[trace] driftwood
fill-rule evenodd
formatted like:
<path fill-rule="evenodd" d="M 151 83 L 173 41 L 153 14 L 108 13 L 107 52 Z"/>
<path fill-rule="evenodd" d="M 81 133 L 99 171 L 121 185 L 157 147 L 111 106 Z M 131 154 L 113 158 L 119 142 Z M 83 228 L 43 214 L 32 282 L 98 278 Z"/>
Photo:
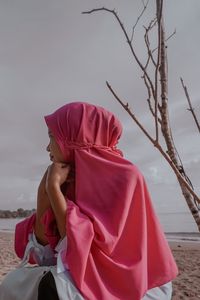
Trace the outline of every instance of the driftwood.
<path fill-rule="evenodd" d="M 136 53 L 133 44 L 135 39 L 133 39 L 136 27 L 147 7 L 149 1 L 142 1 L 143 5 L 142 11 L 133 27 L 132 33 L 130 37 L 116 11 L 104 7 L 82 12 L 84 14 L 89 14 L 100 11 L 107 12 L 113 15 L 123 32 L 133 57 L 136 62 L 139 66 L 142 72 L 142 78 L 147 91 L 148 97 L 147 101 L 150 112 L 154 120 L 155 128 L 155 137 L 151 136 L 131 109 L 128 103 L 120 98 L 108 82 L 106 82 L 107 86 L 115 98 L 127 112 L 154 146 L 168 163 L 174 172 L 176 176 L 184 197 L 200 232 L 200 198 L 196 193 L 191 182 L 184 169 L 182 161 L 174 143 L 168 111 L 168 81 L 167 58 L 167 48 L 166 41 L 176 33 L 174 31 L 167 39 L 165 36 L 165 31 L 163 13 L 163 0 L 156 0 L 156 16 L 150 23 L 148 27 L 144 27 L 145 32 L 144 39 L 147 51 L 147 59 L 145 64 L 143 64 Z M 149 36 L 150 31 L 156 28 L 157 35 L 157 47 L 152 50 Z M 182 81 L 183 86 L 189 105 L 191 111 L 195 120 L 196 124 L 199 124 L 193 110 L 187 90 Z M 160 133 L 164 138 L 166 146 L 164 150 L 159 141 Z M 154 78 L 152 79 L 148 67 L 150 66 L 154 68 Z"/>

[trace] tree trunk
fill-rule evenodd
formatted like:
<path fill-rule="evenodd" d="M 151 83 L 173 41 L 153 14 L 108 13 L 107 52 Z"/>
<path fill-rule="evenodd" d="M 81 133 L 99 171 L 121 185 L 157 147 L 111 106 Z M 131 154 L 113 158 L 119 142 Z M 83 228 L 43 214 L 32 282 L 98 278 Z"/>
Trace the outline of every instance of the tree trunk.
<path fill-rule="evenodd" d="M 180 164 L 178 156 L 174 145 L 171 128 L 170 127 L 169 115 L 168 110 L 168 87 L 167 82 L 168 84 L 167 63 L 167 54 L 165 41 L 165 37 L 164 22 L 162 10 L 163 0 L 157 0 L 157 11 L 158 29 L 160 36 L 160 67 L 159 67 L 161 90 L 161 106 L 160 110 L 161 116 L 161 128 L 166 144 L 169 156 L 181 174 L 181 175 L 185 177 L 186 181 L 192 186 L 188 178 L 183 169 L 182 164 Z M 194 198 L 185 186 L 177 176 L 177 178 L 179 183 L 184 197 L 191 212 L 198 227 L 200 232 L 200 213 L 195 203 Z"/>

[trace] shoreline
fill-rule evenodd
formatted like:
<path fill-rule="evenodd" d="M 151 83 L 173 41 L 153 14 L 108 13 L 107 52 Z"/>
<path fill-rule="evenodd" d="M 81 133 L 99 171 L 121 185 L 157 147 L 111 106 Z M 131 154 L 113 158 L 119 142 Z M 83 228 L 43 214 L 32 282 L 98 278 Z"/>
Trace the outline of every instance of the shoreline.
<path fill-rule="evenodd" d="M 193 245 L 194 244 L 199 244 L 199 248 L 200 246 L 200 233 L 196 232 L 167 232 L 166 231 L 165 236 L 169 244 L 173 245 L 172 246 L 177 244 L 178 243 L 188 244 L 188 247 Z M 0 228 L 0 233 L 6 233 L 15 235 L 14 234 L 14 229 L 4 229 Z"/>
<path fill-rule="evenodd" d="M 200 253 L 200 241 L 168 241 L 170 248 L 172 251 L 177 250 L 190 250 L 199 251 Z"/>

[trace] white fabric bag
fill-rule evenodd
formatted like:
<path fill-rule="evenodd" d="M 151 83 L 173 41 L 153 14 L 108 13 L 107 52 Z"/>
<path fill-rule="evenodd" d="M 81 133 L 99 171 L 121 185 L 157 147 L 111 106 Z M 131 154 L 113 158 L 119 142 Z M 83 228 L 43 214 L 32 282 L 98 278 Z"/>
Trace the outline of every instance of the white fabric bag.
<path fill-rule="evenodd" d="M 39 283 L 43 276 L 49 271 L 53 268 L 56 268 L 53 266 L 48 266 L 48 264 L 39 266 L 38 265 L 34 266 L 27 266 L 28 260 L 29 262 L 30 253 L 34 253 L 35 258 L 40 262 L 48 263 L 48 259 L 52 257 L 52 252 L 49 247 L 44 247 L 37 243 L 34 235 L 30 234 L 29 237 L 29 241 L 25 250 L 24 256 L 19 266 L 14 270 L 9 272 L 5 277 L 0 285 L 0 300 L 37 300 L 38 296 L 38 289 Z"/>
<path fill-rule="evenodd" d="M 38 300 L 38 289 L 39 283 L 43 276 L 50 270 L 54 277 L 57 289 L 58 295 L 60 300 L 67 300 L 65 299 L 74 300 L 84 300 L 80 293 L 76 288 L 68 271 L 61 273 L 57 274 L 56 266 L 49 267 L 47 266 L 37 266 L 33 267 L 21 267 L 14 270 L 7 274 L 0 286 L 0 300 Z"/>
<path fill-rule="evenodd" d="M 0 300 L 38 300 L 38 287 L 41 280 L 44 275 L 50 270 L 54 278 L 57 290 L 58 295 L 60 300 L 84 300 L 84 299 L 76 287 L 71 277 L 69 272 L 62 263 L 60 252 L 64 249 L 66 249 L 66 245 L 67 241 L 66 238 L 60 241 L 55 249 L 57 253 L 56 258 L 49 245 L 43 246 L 38 243 L 36 239 L 34 234 L 29 234 L 29 241 L 26 248 L 23 259 L 18 268 L 17 268 L 6 275 L 3 281 L 0 285 Z M 30 253 L 34 254 L 35 261 L 37 261 L 39 265 L 33 266 L 27 266 L 27 262 L 29 261 Z M 56 266 L 51 264 L 55 264 L 55 257 L 57 262 Z"/>
<path fill-rule="evenodd" d="M 7 274 L 4 279 L 0 286 L 0 299 L 3 300 L 37 300 L 38 296 L 38 287 L 39 283 L 42 278 L 52 267 L 44 266 L 27 267 L 29 266 L 25 267 L 21 267 L 14 270 Z"/>

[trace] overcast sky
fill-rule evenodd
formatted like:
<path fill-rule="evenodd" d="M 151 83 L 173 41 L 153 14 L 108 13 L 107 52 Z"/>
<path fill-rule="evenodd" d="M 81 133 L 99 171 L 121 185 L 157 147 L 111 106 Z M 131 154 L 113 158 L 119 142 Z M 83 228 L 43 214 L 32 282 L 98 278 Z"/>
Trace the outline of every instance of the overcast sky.
<path fill-rule="evenodd" d="M 178 213 L 188 211 L 175 177 L 167 164 L 112 96 L 105 84 L 106 79 L 123 99 L 128 102 L 140 120 L 153 133 L 153 123 L 146 104 L 147 94 L 141 78 L 141 72 L 132 57 L 126 41 L 115 19 L 109 13 L 101 12 L 90 15 L 82 15 L 82 11 L 104 6 L 111 9 L 115 7 L 130 35 L 131 29 L 142 9 L 141 0 L 119 0 L 72 0 L 0 0 L 0 118 L 1 155 L 0 160 L 0 209 L 31 208 L 35 206 L 37 187 L 41 177 L 50 162 L 49 157 L 45 149 L 48 142 L 47 129 L 42 116 L 50 113 L 63 104 L 74 101 L 85 101 L 103 106 L 116 114 L 120 119 L 124 127 L 124 131 L 120 146 L 126 157 L 138 166 L 146 178 L 155 207 L 159 214 L 173 212 Z M 200 193 L 199 174 L 200 152 L 200 137 L 190 114 L 187 110 L 187 103 L 178 77 L 182 76 L 189 89 L 191 98 L 197 114 L 200 119 L 200 95 L 199 86 L 200 70 L 199 65 L 200 41 L 199 37 L 200 19 L 200 0 L 168 0 L 165 9 L 166 36 L 170 36 L 176 27 L 176 34 L 168 43 L 169 83 L 169 102 L 171 123 L 174 134 L 174 139 L 186 169 L 198 193 Z M 145 50 L 142 38 L 144 33 L 143 25 L 147 25 L 154 15 L 155 1 L 150 0 L 148 9 L 136 30 L 134 46 L 141 60 L 145 59 Z M 155 35 L 151 40 L 155 45 Z"/>

